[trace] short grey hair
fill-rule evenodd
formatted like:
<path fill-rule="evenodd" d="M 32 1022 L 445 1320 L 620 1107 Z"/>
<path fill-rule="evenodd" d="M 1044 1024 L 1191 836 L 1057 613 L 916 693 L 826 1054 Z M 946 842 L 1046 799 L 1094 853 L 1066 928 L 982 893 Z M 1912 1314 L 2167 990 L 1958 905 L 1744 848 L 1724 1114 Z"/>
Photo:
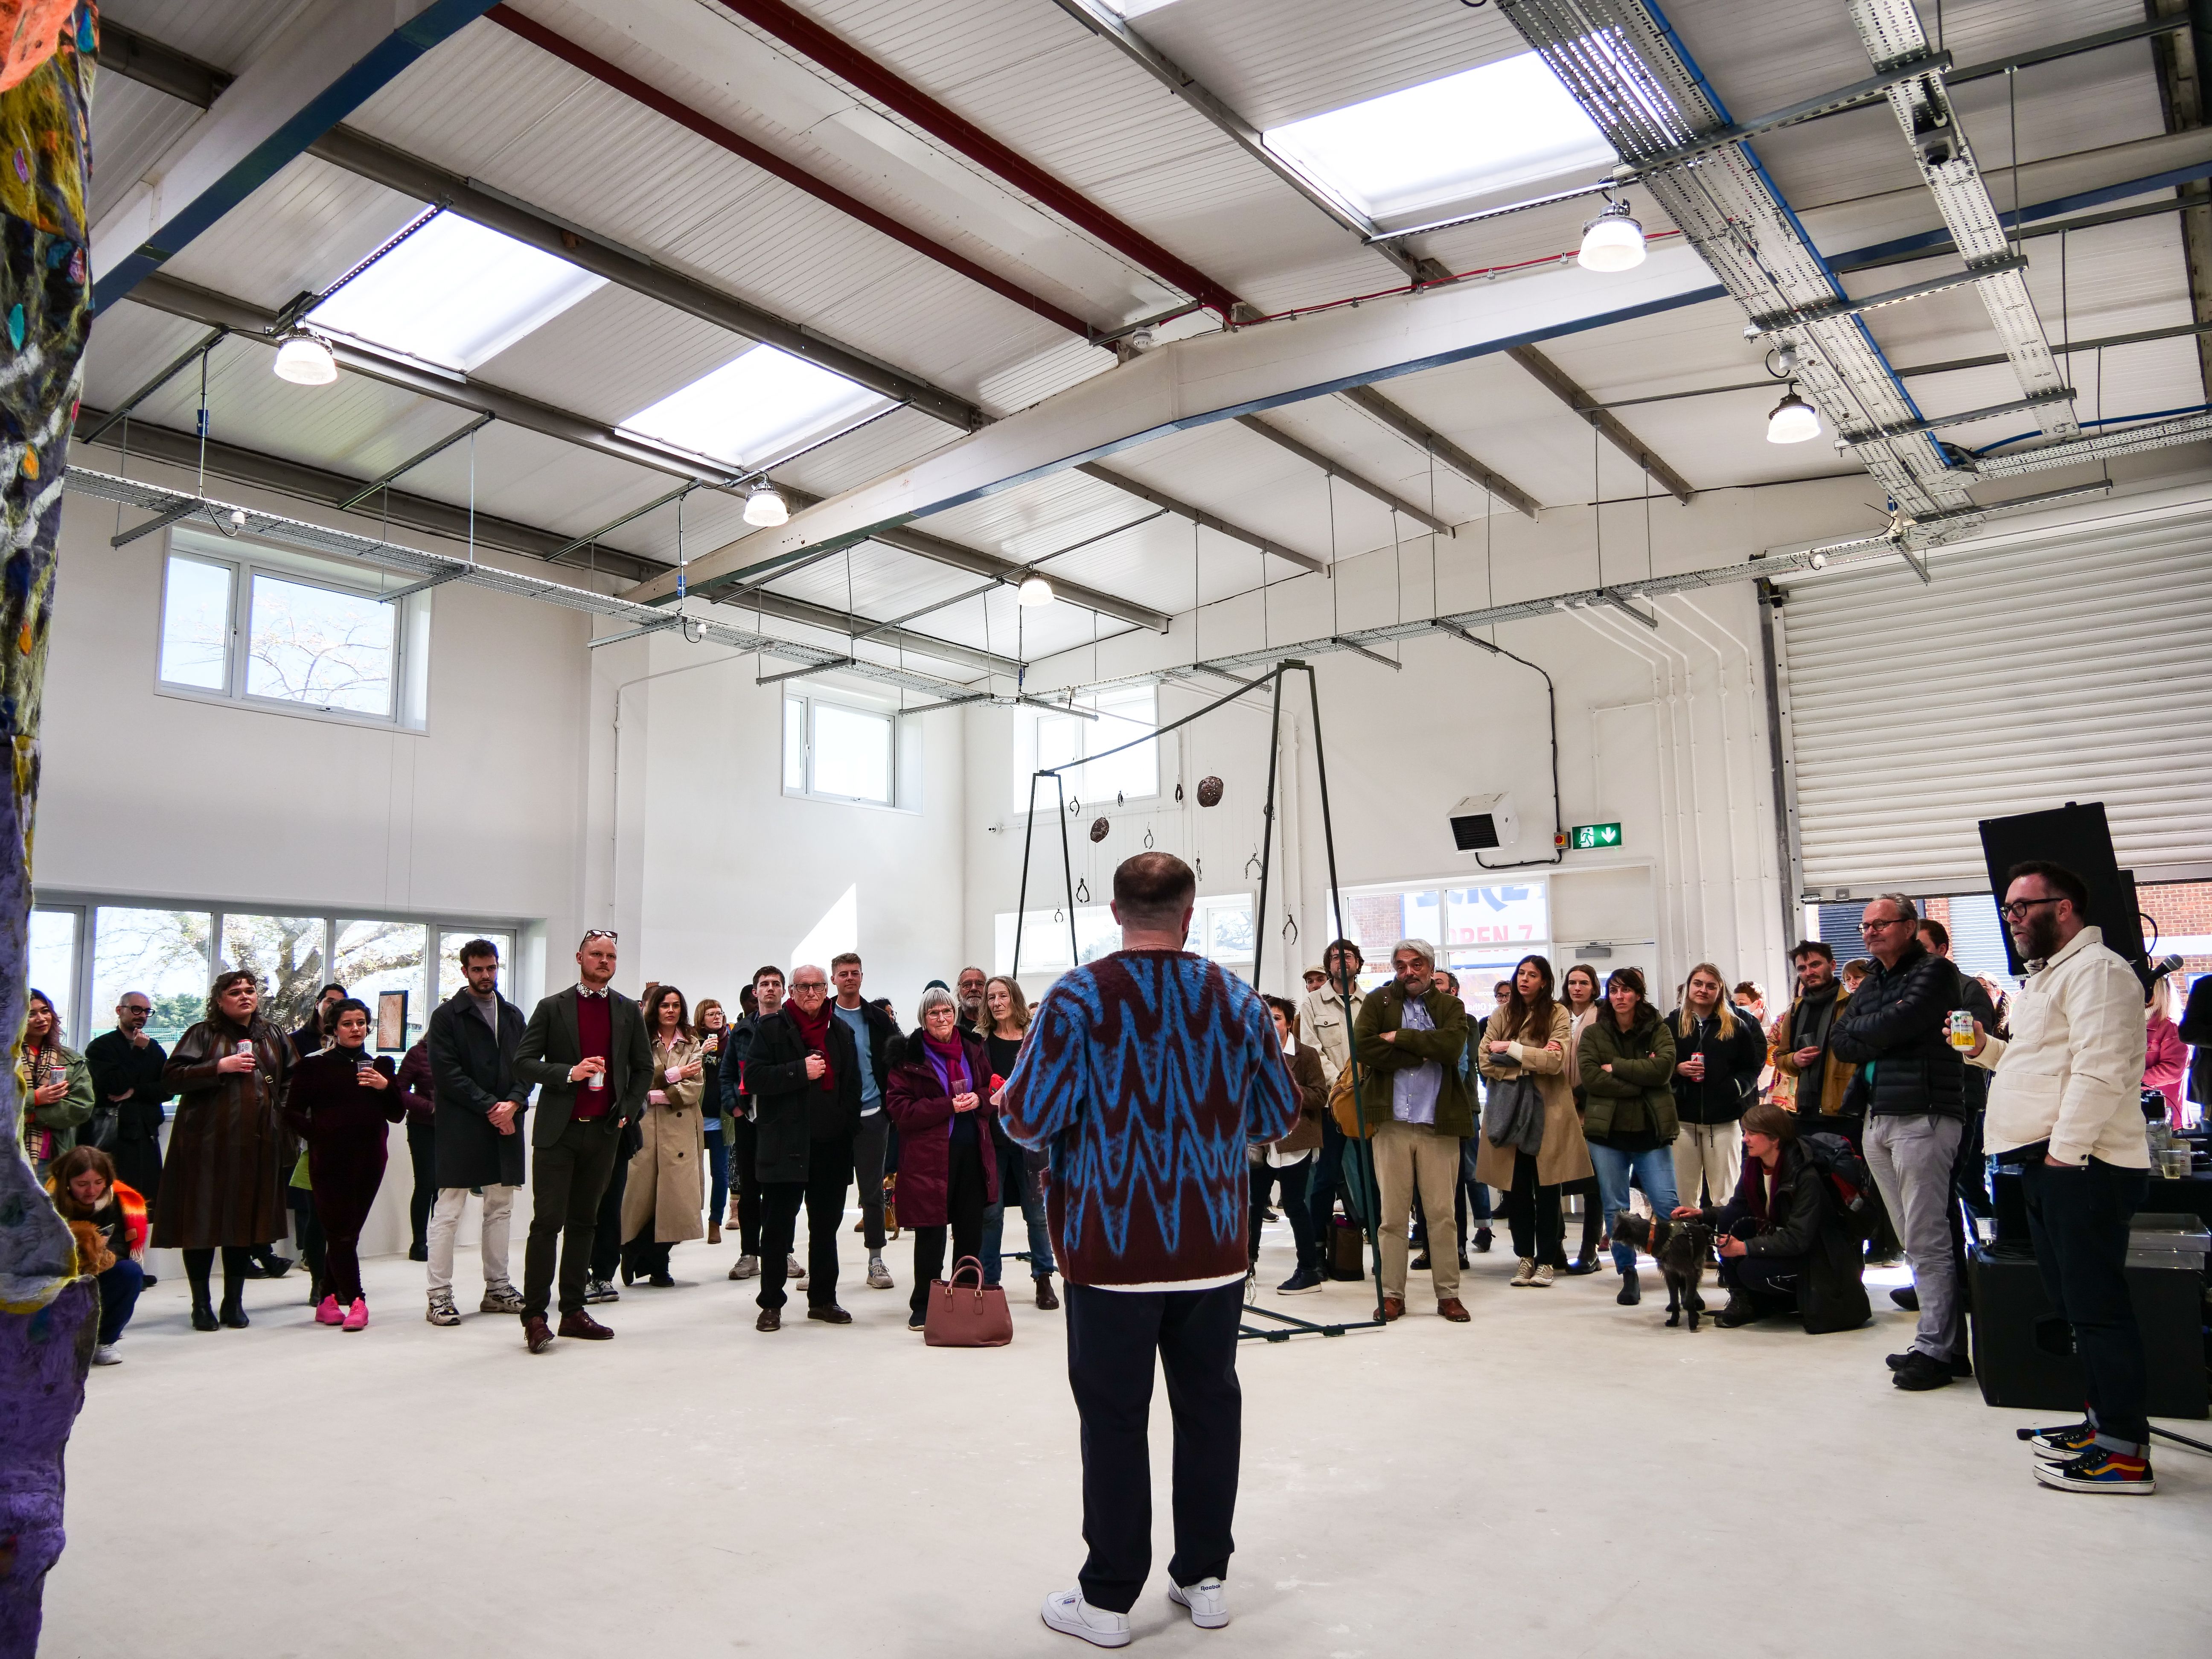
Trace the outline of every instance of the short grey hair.
<path fill-rule="evenodd" d="M 1897 919 L 1916 922 L 1921 919 L 1914 900 L 1900 893 L 1886 892 L 1876 895 L 1875 902 L 1887 902 L 1895 907 L 1898 914 Z"/>
<path fill-rule="evenodd" d="M 957 1016 L 959 1004 L 953 994 L 941 986 L 933 986 L 921 992 L 918 1003 L 917 1018 L 925 1022 L 930 1009 L 939 1006 L 951 1006 Z"/>
<path fill-rule="evenodd" d="M 1409 951 L 1416 954 L 1433 969 L 1437 961 L 1436 948 L 1427 941 L 1418 938 L 1400 939 L 1392 948 L 1391 956 L 1394 961 L 1398 952 Z"/>

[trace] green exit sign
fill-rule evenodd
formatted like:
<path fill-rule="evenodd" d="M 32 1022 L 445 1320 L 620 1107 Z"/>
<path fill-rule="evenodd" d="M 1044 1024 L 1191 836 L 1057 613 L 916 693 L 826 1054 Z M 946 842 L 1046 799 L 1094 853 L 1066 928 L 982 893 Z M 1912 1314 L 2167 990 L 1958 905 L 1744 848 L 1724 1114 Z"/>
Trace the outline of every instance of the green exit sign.
<path fill-rule="evenodd" d="M 1571 831 L 1571 844 L 1575 849 L 1583 850 L 1618 848 L 1622 844 L 1621 825 L 1618 823 L 1573 826 Z"/>

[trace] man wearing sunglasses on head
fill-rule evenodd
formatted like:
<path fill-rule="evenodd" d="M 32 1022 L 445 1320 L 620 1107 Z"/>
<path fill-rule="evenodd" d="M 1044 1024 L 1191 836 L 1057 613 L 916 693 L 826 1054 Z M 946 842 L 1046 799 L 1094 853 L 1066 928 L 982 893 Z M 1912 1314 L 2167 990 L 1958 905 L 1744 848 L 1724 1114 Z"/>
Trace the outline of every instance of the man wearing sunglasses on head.
<path fill-rule="evenodd" d="M 546 1317 L 559 1254 L 559 1336 L 605 1340 L 613 1333 L 585 1311 L 584 1295 L 598 1211 L 627 1125 L 637 1119 L 654 1080 L 653 1056 L 642 1015 L 635 1001 L 609 990 L 617 963 L 617 937 L 611 930 L 587 930 L 576 952 L 579 982 L 538 1002 L 512 1063 L 518 1083 L 540 1087 L 532 1132 L 532 1215 L 526 1249 L 522 1322 L 530 1352 L 544 1352 L 556 1335 Z"/>

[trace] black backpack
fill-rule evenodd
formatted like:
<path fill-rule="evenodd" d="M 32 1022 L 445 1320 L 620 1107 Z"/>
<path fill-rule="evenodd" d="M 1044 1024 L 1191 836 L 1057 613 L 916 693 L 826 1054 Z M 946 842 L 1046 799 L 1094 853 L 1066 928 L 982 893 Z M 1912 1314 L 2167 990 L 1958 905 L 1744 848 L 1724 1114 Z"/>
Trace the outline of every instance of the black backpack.
<path fill-rule="evenodd" d="M 1877 1201 L 1872 1174 L 1860 1153 L 1840 1134 L 1825 1132 L 1800 1135 L 1797 1143 L 1827 1187 L 1846 1225 L 1862 1238 L 1872 1234 Z"/>

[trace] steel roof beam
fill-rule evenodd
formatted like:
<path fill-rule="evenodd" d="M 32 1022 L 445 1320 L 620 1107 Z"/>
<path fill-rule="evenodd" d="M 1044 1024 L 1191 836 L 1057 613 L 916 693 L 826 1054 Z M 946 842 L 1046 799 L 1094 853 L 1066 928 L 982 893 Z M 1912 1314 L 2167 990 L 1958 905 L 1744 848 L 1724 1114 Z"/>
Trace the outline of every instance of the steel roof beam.
<path fill-rule="evenodd" d="M 264 46 L 253 63 L 218 93 L 195 122 L 91 229 L 94 307 L 111 305 L 244 199 L 337 122 L 485 10 L 492 0 L 386 0 L 383 3 L 298 11 Z"/>
<path fill-rule="evenodd" d="M 1540 503 L 1528 494 L 1370 386 L 1364 386 L 1346 389 L 1338 394 L 1456 473 L 1534 520 L 1538 516 Z"/>
<path fill-rule="evenodd" d="M 1694 492 L 1692 485 L 1639 439 L 1595 398 L 1533 346 L 1510 347 L 1505 354 L 1573 410 L 1591 423 L 1616 449 L 1642 467 L 1677 499 L 1687 504 Z"/>
<path fill-rule="evenodd" d="M 1393 513 L 1408 517 L 1433 532 L 1445 535 L 1453 534 L 1451 524 L 1428 511 L 1413 506 L 1389 489 L 1341 465 L 1288 433 L 1254 415 L 1237 416 L 1237 423 L 1334 478 L 1339 478 L 1385 506 Z"/>
<path fill-rule="evenodd" d="M 1328 568 L 1325 562 L 1233 524 L 1208 511 L 1096 462 L 1079 463 L 1075 470 L 1194 523 L 1316 574 Z"/>

